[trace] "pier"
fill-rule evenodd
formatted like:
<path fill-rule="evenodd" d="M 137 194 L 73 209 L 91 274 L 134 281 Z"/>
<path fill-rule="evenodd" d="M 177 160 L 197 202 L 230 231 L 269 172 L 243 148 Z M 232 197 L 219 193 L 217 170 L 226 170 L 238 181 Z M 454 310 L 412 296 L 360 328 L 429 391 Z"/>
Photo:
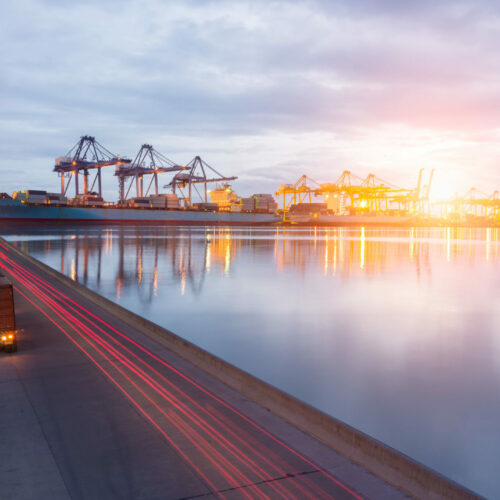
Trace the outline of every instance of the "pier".
<path fill-rule="evenodd" d="M 479 498 L 473 493 L 381 443 L 299 401 L 162 328 L 104 298 L 19 251 L 13 245 L 0 240 L 0 267 L 14 284 L 19 333 L 19 353 L 2 356 L 0 364 L 0 424 L 2 431 L 0 479 L 6 498 L 221 498 L 372 498 L 376 499 L 421 498 Z"/>

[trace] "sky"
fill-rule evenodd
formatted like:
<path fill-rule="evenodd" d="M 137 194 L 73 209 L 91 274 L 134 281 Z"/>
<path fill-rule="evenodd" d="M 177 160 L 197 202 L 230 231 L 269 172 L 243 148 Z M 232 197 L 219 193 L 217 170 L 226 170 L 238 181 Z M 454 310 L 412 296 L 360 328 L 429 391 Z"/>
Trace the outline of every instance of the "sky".
<path fill-rule="evenodd" d="M 145 142 L 181 165 L 198 155 L 223 174 L 240 177 L 232 186 L 239 193 L 274 192 L 281 183 L 294 183 L 303 173 L 319 182 L 334 182 L 346 169 L 363 178 L 372 173 L 387 182 L 406 188 L 416 187 L 419 169 L 424 168 L 424 179 L 436 168 L 432 193 L 436 200 L 474 187 L 488 195 L 500 187 L 500 1 L 363 0 L 241 1 L 91 0 L 3 0 L 0 5 L 0 135 L 1 192 L 30 188 L 57 191 L 61 182 L 52 171 L 55 158 L 66 154 L 82 135 L 91 135 L 115 154 L 133 158 Z M 116 199 L 118 190 L 111 166 L 105 174 L 105 198 Z"/>

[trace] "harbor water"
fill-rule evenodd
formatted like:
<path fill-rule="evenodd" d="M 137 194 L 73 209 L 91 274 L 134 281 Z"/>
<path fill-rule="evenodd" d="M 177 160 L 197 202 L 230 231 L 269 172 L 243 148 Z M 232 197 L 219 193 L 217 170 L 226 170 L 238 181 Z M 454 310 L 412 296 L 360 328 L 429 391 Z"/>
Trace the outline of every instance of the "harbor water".
<path fill-rule="evenodd" d="M 374 437 L 481 494 L 494 499 L 500 490 L 500 257 L 500 229 L 423 228 L 295 228 L 163 227 L 142 225 L 138 226 L 34 226 L 2 227 L 1 234 L 34 257 L 119 304 L 159 324 L 220 357 Z"/>

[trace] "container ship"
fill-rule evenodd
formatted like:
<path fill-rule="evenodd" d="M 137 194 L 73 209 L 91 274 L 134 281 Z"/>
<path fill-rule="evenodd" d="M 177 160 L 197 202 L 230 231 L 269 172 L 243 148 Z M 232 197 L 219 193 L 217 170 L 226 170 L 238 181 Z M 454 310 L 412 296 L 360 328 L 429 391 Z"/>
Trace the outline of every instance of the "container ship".
<path fill-rule="evenodd" d="M 66 200 L 58 194 L 35 190 L 16 191 L 13 197 L 3 194 L 0 200 L 0 221 L 7 222 L 23 221 L 84 222 L 94 222 L 131 223 L 144 222 L 155 224 L 179 224 L 254 225 L 271 224 L 280 220 L 272 203 L 262 203 L 262 195 L 255 195 L 241 201 L 227 203 L 227 207 L 221 207 L 222 203 L 195 203 L 190 208 L 180 207 L 179 198 L 168 195 L 134 198 L 122 205 L 103 202 L 102 198 L 95 195 L 80 196 L 75 200 Z M 229 189 L 225 187 L 212 191 L 217 195 L 220 190 L 227 195 Z"/>
<path fill-rule="evenodd" d="M 132 223 L 144 222 L 154 224 L 267 225 L 279 221 L 276 202 L 271 194 L 255 194 L 244 199 L 235 193 L 228 182 L 237 177 L 225 177 L 197 156 L 185 166 L 176 164 L 157 151 L 150 145 L 144 144 L 133 161 L 113 154 L 90 136 L 83 136 L 67 154 L 56 159 L 54 169 L 60 177 L 61 189 L 59 193 L 28 189 L 14 192 L 12 196 L 5 193 L 0 194 L 0 222 L 32 222 L 47 221 L 51 222 Z M 117 203 L 105 202 L 102 196 L 101 169 L 114 165 L 119 187 L 119 199 Z M 174 174 L 169 183 L 164 186 L 171 192 L 159 193 L 159 174 L 167 172 Z M 68 191 L 71 184 L 75 195 L 69 198 Z M 207 189 L 210 184 L 215 184 L 214 190 Z"/>

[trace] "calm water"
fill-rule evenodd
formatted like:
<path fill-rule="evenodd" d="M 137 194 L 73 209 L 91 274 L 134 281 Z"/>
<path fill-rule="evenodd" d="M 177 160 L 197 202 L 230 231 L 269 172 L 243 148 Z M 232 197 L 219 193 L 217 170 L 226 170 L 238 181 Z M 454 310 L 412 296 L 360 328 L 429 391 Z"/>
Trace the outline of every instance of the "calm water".
<path fill-rule="evenodd" d="M 42 261 L 91 288 L 278 387 L 373 436 L 484 495 L 497 498 L 500 490 L 500 231 L 491 229 L 315 229 L 146 227 L 23 228 L 7 237 Z"/>

